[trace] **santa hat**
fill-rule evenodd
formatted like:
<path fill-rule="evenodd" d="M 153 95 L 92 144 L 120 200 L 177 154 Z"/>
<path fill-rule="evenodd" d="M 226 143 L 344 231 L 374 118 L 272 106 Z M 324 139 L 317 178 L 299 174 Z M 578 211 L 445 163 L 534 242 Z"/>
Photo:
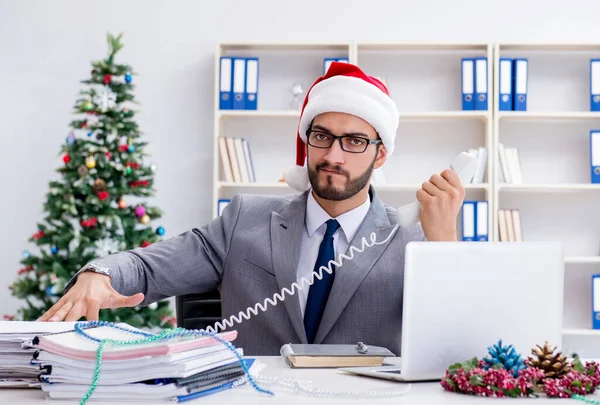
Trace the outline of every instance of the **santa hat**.
<path fill-rule="evenodd" d="M 369 123 L 378 133 L 389 155 L 393 154 L 395 138 L 399 121 L 399 115 L 395 102 L 391 99 L 388 89 L 381 81 L 364 73 L 359 67 L 349 63 L 333 62 L 326 73 L 315 81 L 307 93 L 302 107 L 296 141 L 296 165 L 286 172 L 285 179 L 288 185 L 298 191 L 304 191 L 310 189 L 310 184 L 307 170 L 304 166 L 306 158 L 305 147 L 307 141 L 306 133 L 313 120 L 317 115 L 328 112 L 338 112 L 350 114 L 359 117 Z"/>

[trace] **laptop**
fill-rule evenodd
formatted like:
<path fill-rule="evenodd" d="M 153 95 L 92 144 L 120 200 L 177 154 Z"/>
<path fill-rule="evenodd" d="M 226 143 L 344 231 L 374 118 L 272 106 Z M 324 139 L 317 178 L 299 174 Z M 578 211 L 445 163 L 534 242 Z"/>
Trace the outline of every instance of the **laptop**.
<path fill-rule="evenodd" d="M 468 360 L 476 356 L 480 358 L 488 356 L 488 348 L 502 339 L 503 345 L 511 344 L 524 359 L 530 355 L 532 348 L 547 341 L 554 346 L 562 347 L 563 290 L 564 276 L 564 253 L 562 244 L 550 242 L 411 242 L 406 245 L 401 350 L 398 358 L 391 358 L 381 367 L 361 367 L 339 368 L 338 370 L 355 374 L 399 381 L 439 381 L 444 377 L 446 369 L 452 364 Z"/>

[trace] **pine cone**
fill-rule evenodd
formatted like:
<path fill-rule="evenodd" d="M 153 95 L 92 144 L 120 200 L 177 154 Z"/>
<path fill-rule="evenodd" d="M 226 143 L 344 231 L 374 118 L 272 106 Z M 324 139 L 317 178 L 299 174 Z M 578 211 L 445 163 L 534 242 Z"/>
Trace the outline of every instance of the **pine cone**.
<path fill-rule="evenodd" d="M 483 358 L 483 367 L 486 371 L 490 368 L 499 367 L 505 369 L 511 373 L 515 378 L 518 377 L 519 371 L 525 369 L 526 367 L 522 358 L 512 345 L 502 346 L 502 340 L 500 340 L 492 347 L 488 347 L 488 352 L 490 356 Z"/>
<path fill-rule="evenodd" d="M 80 165 L 77 170 L 78 174 L 82 177 L 86 176 L 88 172 L 88 168 L 83 165 Z"/>
<path fill-rule="evenodd" d="M 104 180 L 100 179 L 96 179 L 94 182 L 94 184 L 92 187 L 92 189 L 94 193 L 98 193 L 106 190 L 106 184 Z"/>
<path fill-rule="evenodd" d="M 535 357 L 528 357 L 531 366 L 536 367 L 545 372 L 545 378 L 560 378 L 572 370 L 571 365 L 567 360 L 565 356 L 559 351 L 555 354 L 556 347 L 551 348 L 547 341 L 543 347 L 538 346 L 530 351 Z"/>

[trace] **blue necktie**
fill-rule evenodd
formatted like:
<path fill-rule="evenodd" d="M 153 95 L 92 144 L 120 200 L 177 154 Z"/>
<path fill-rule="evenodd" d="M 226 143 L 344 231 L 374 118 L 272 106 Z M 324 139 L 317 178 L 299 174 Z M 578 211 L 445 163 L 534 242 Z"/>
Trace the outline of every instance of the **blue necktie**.
<path fill-rule="evenodd" d="M 315 277 L 315 281 L 310 288 L 306 305 L 304 319 L 304 324 L 307 337 L 308 343 L 313 343 L 317 331 L 321 320 L 334 279 L 334 271 L 330 274 L 323 269 L 322 274 L 323 276 L 321 280 Z M 328 268 L 329 260 L 335 260 L 334 254 L 333 235 L 340 226 L 337 220 L 331 219 L 327 221 L 327 228 L 319 249 L 318 257 L 315 264 L 314 271 L 318 273 L 322 265 Z M 334 265 L 331 269 L 334 270 Z"/>

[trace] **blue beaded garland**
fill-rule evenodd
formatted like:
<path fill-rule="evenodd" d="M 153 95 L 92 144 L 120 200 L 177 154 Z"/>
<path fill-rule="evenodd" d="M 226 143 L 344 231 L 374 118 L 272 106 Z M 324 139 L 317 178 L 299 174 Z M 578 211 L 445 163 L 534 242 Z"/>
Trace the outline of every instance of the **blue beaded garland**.
<path fill-rule="evenodd" d="M 96 359 L 94 374 L 91 387 L 81 400 L 79 405 L 84 405 L 89 399 L 97 387 L 99 378 L 102 361 L 102 356 L 105 345 L 122 346 L 128 346 L 167 340 L 178 337 L 189 336 L 208 336 L 212 337 L 223 344 L 236 355 L 245 374 L 252 386 L 259 392 L 274 396 L 274 392 L 260 388 L 251 375 L 241 355 L 236 351 L 234 346 L 229 342 L 224 340 L 215 333 L 210 333 L 203 330 L 187 330 L 183 328 L 166 329 L 157 334 L 153 334 L 142 331 L 131 330 L 117 325 L 111 322 L 101 321 L 89 321 L 75 323 L 75 328 L 76 333 L 92 341 L 99 343 Z M 87 334 L 83 329 L 93 327 L 98 327 L 105 326 L 137 335 L 143 336 L 143 338 L 136 340 L 125 340 L 99 339 Z"/>

